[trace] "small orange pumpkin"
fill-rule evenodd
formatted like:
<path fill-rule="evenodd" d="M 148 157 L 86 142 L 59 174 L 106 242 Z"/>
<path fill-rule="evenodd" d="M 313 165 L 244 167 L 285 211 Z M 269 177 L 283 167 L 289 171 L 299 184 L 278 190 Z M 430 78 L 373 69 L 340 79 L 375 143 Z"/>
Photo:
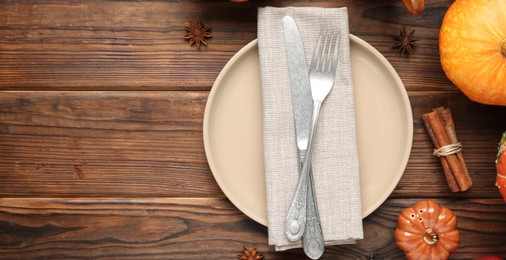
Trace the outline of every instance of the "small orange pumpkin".
<path fill-rule="evenodd" d="M 506 105 L 506 0 L 456 0 L 447 11 L 443 20 L 439 37 L 439 48 L 442 67 L 447 76 L 467 97 L 476 102 L 492 105 Z"/>
<path fill-rule="evenodd" d="M 412 207 L 403 210 L 398 219 L 398 225 L 395 231 L 395 238 L 397 246 L 405 252 L 407 259 L 447 259 L 452 252 L 457 249 L 460 241 L 460 234 L 457 228 L 457 218 L 450 209 L 443 207 L 431 200 L 425 200 L 417 203 Z"/>
<path fill-rule="evenodd" d="M 504 152 L 506 149 L 506 130 L 503 134 L 499 144 L 498 152 L 496 162 L 497 175 L 496 176 L 496 183 L 495 183 L 506 203 L 506 152 Z"/>

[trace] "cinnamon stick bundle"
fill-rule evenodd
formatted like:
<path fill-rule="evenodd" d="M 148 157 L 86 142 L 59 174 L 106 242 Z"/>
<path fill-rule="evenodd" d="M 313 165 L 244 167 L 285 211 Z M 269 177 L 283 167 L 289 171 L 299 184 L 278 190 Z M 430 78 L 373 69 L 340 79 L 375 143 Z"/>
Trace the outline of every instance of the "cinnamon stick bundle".
<path fill-rule="evenodd" d="M 461 147 L 458 141 L 452 116 L 449 108 L 437 107 L 432 112 L 422 115 L 428 133 L 431 138 L 435 148 L 435 155 L 439 156 L 441 161 L 445 177 L 452 192 L 465 191 L 469 189 L 472 185 L 472 180 L 468 172 L 468 170 L 461 151 Z"/>

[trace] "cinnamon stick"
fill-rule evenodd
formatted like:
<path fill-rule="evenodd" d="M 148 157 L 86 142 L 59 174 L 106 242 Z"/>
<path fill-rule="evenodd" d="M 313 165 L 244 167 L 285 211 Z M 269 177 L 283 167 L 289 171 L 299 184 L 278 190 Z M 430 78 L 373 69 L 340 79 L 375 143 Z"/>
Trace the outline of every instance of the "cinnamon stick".
<path fill-rule="evenodd" d="M 451 113 L 449 109 L 437 108 L 434 111 L 423 115 L 423 119 L 436 149 L 445 146 L 453 144 L 458 142 L 456 136 L 453 121 L 451 118 Z M 448 175 L 447 179 L 449 187 L 453 192 L 458 191 L 455 186 L 454 179 L 457 184 L 460 191 L 464 191 L 470 188 L 472 184 L 472 181 L 469 175 L 462 155 L 458 156 L 456 153 L 441 157 L 442 167 L 445 171 L 445 177 Z M 454 176 L 453 179 L 449 176 L 450 175 Z"/>
<path fill-rule="evenodd" d="M 451 191 L 456 192 L 460 191 L 459 185 L 457 183 L 453 174 L 445 157 L 440 157 L 440 159 L 445 176 L 447 182 Z M 433 143 L 437 150 L 440 146 L 439 143 L 435 136 L 434 132 L 432 129 L 431 125 L 427 116 L 423 114 L 423 120 L 430 137 Z"/>
<path fill-rule="evenodd" d="M 451 170 L 445 157 L 440 157 L 440 159 L 447 182 L 452 192 L 456 192 L 460 191 L 460 189 L 455 179 Z M 434 132 L 431 127 L 430 124 L 426 118 L 427 117 L 423 117 L 424 122 L 430 137 L 435 147 L 440 147 L 439 143 L 436 138 Z"/>
<path fill-rule="evenodd" d="M 443 120 L 447 134 L 449 137 L 452 143 L 454 144 L 458 143 L 458 140 L 451 111 L 449 108 L 447 108 L 439 107 L 435 109 L 439 114 Z M 467 166 L 463 157 L 462 152 L 457 152 L 456 154 L 465 172 L 464 176 L 465 176 L 470 186 L 472 185 L 472 180 L 469 174 Z"/>

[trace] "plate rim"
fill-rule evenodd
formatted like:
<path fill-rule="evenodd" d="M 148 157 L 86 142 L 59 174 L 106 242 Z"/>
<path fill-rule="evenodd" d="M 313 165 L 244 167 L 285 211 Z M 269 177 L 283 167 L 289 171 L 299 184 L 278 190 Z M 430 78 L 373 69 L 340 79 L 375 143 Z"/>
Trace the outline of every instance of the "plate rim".
<path fill-rule="evenodd" d="M 227 73 L 230 69 L 242 56 L 256 46 L 257 46 L 258 40 L 254 39 L 244 46 L 237 52 L 235 53 L 222 69 L 214 82 L 206 103 L 204 114 L 203 125 L 203 134 L 204 148 L 206 156 L 207 161 L 214 178 L 221 190 L 225 195 L 227 199 L 231 201 L 233 205 L 237 208 L 247 216 L 257 222 L 267 227 L 267 222 L 262 219 L 246 207 L 242 207 L 238 200 L 230 196 L 227 193 L 224 188 L 224 185 L 220 178 L 216 178 L 216 167 L 213 159 L 212 161 L 213 156 L 210 151 L 211 147 L 208 135 L 209 135 L 209 124 L 210 111 L 215 99 L 214 97 L 218 91 L 219 86 L 219 82 L 221 82 L 223 77 L 225 77 Z"/>
<path fill-rule="evenodd" d="M 254 39 L 244 46 L 232 56 L 222 69 L 214 82 L 205 105 L 203 124 L 203 136 L 204 148 L 208 165 L 214 178 L 221 190 L 232 204 L 248 217 L 260 224 L 267 226 L 267 220 L 264 220 L 259 216 L 241 203 L 235 198 L 227 193 L 223 183 L 216 175 L 217 168 L 213 159 L 214 157 L 210 151 L 211 147 L 209 139 L 210 117 L 210 111 L 215 99 L 216 94 L 219 90 L 219 84 L 226 75 L 230 68 L 236 64 L 239 59 L 253 48 L 258 46 L 258 39 Z M 379 51 L 362 39 L 349 33 L 350 41 L 363 47 L 378 59 L 379 59 L 392 76 L 401 95 L 402 99 L 402 103 L 405 108 L 407 123 L 406 140 L 404 140 L 406 144 L 406 151 L 403 155 L 399 170 L 393 177 L 395 177 L 391 183 L 386 197 L 379 200 L 368 210 L 362 213 L 362 218 L 364 219 L 380 207 L 385 202 L 395 189 L 404 174 L 411 154 L 413 141 L 413 118 L 412 110 L 407 91 L 400 77 L 391 64 Z"/>

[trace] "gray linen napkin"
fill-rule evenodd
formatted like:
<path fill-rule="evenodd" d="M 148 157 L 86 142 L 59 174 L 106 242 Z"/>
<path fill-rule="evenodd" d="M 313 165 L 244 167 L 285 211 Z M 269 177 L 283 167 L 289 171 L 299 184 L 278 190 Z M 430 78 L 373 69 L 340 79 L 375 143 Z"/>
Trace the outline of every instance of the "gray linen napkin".
<path fill-rule="evenodd" d="M 284 232 L 284 221 L 298 181 L 299 167 L 293 116 L 282 18 L 286 15 L 292 16 L 297 24 L 301 35 L 309 68 L 313 50 L 321 29 L 333 28 L 340 31 L 340 39 L 338 71 L 333 89 L 322 105 L 318 123 L 312 163 L 317 200 L 325 243 L 326 245 L 349 244 L 363 238 L 358 157 L 356 139 L 354 96 L 351 75 L 349 33 L 347 8 L 289 7 L 285 8 L 264 7 L 258 10 L 258 42 L 261 70 L 261 77 L 263 101 L 264 137 L 264 152 L 267 198 L 269 245 L 276 245 L 276 250 L 284 250 L 301 246 L 300 242 L 291 242 L 286 239 Z"/>

